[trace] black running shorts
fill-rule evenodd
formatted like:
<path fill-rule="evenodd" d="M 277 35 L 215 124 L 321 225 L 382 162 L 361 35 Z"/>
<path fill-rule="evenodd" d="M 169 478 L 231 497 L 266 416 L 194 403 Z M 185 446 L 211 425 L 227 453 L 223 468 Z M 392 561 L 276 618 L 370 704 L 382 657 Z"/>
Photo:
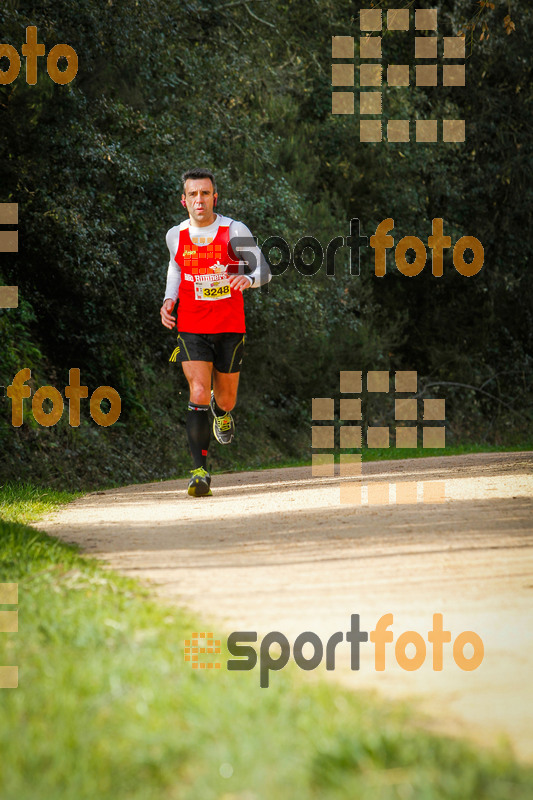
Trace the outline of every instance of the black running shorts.
<path fill-rule="evenodd" d="M 179 332 L 177 338 L 177 345 L 168 360 L 172 362 L 199 361 L 212 362 L 216 370 L 223 373 L 235 373 L 240 371 L 243 354 L 245 335 L 241 333 L 227 333 L 205 334 Z"/>

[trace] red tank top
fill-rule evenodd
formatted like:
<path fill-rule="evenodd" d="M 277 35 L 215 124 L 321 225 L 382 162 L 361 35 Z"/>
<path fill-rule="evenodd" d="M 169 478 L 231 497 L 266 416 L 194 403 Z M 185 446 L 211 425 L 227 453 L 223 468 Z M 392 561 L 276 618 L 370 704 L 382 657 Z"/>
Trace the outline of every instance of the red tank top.
<path fill-rule="evenodd" d="M 175 260 L 181 270 L 181 280 L 179 288 L 179 301 L 177 315 L 177 326 L 179 332 L 203 333 L 207 334 L 228 332 L 245 333 L 245 318 L 242 292 L 233 290 L 229 285 L 228 274 L 234 274 L 238 272 L 239 261 L 235 259 L 229 244 L 229 225 L 219 225 L 216 236 L 210 244 L 198 246 L 191 241 L 188 226 L 179 231 L 179 242 Z"/>

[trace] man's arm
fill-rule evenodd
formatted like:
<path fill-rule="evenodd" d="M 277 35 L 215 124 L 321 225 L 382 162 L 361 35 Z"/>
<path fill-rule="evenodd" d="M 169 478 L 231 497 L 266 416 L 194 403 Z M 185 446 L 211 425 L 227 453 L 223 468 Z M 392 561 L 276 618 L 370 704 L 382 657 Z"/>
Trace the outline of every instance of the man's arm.
<path fill-rule="evenodd" d="M 169 298 L 176 301 L 178 297 L 181 280 L 181 269 L 173 259 L 169 263 L 167 273 L 167 279 L 164 300 Z"/>
<path fill-rule="evenodd" d="M 163 325 L 170 329 L 174 328 L 176 324 L 176 317 L 171 315 L 178 298 L 180 282 L 181 282 L 181 271 L 174 258 L 178 248 L 179 238 L 179 228 L 175 227 L 168 231 L 166 241 L 170 256 L 169 264 L 167 272 L 167 279 L 164 302 L 160 310 L 161 320 Z"/>
<path fill-rule="evenodd" d="M 229 243 L 233 252 L 238 259 L 245 262 L 246 272 L 230 279 L 231 287 L 242 290 L 251 287 L 256 288 L 269 282 L 272 276 L 269 265 L 257 244 L 248 227 L 241 222 L 232 221 L 229 230 Z"/>

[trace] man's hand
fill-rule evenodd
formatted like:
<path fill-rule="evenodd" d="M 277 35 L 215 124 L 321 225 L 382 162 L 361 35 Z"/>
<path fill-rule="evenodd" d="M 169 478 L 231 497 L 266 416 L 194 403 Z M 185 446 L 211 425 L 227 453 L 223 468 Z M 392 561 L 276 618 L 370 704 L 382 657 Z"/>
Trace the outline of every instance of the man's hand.
<path fill-rule="evenodd" d="M 248 276 L 235 274 L 229 278 L 229 282 L 232 289 L 239 291 L 243 291 L 246 289 L 251 287 L 252 283 Z"/>
<path fill-rule="evenodd" d="M 176 317 L 171 315 L 175 305 L 175 301 L 168 297 L 164 302 L 160 310 L 162 324 L 166 327 L 170 329 L 174 328 L 176 324 Z"/>

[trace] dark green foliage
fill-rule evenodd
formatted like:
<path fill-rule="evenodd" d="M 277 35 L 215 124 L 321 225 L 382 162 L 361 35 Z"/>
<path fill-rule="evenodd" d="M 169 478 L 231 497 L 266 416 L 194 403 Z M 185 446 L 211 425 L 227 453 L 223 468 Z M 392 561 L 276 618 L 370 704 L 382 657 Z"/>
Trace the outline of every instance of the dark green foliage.
<path fill-rule="evenodd" d="M 190 165 L 207 165 L 218 175 L 221 212 L 246 222 L 261 242 L 275 234 L 294 245 L 303 235 L 313 235 L 326 247 L 331 238 L 349 235 L 349 219 L 359 217 L 364 235 L 370 236 L 383 218 L 393 217 L 395 242 L 408 233 L 427 241 L 433 217 L 442 217 L 452 244 L 463 235 L 477 236 L 485 247 L 485 265 L 477 277 L 465 278 L 455 273 L 448 250 L 443 279 L 432 277 L 429 264 L 417 279 L 399 275 L 390 250 L 386 278 L 373 276 L 373 250 L 361 248 L 361 277 L 348 274 L 348 248 L 339 249 L 335 276 L 302 276 L 292 267 L 265 290 L 246 292 L 249 342 L 241 386 L 238 447 L 213 457 L 215 467 L 254 458 L 265 461 L 308 453 L 310 399 L 337 391 L 339 369 L 417 369 L 429 396 L 446 396 L 449 428 L 454 442 L 472 439 L 496 443 L 524 438 L 531 429 L 532 288 L 527 271 L 531 255 L 531 71 L 529 55 L 533 14 L 523 3 L 512 10 L 516 31 L 505 34 L 506 2 L 484 11 L 468 47 L 465 89 L 384 89 L 384 105 L 394 118 L 463 117 L 468 121 L 466 145 L 359 144 L 357 117 L 331 115 L 331 35 L 358 35 L 358 5 L 341 0 L 317 0 L 309 3 L 145 2 L 13 0 L 0 8 L 0 38 L 21 50 L 27 25 L 35 25 L 47 51 L 56 43 L 69 43 L 79 55 L 79 74 L 70 85 L 53 84 L 40 57 L 37 86 L 26 85 L 24 60 L 19 78 L 0 89 L 0 200 L 19 203 L 20 254 L 1 254 L 0 283 L 19 285 L 22 307 L 0 313 L 0 383 L 8 386 L 18 368 L 32 368 L 32 388 L 49 383 L 64 391 L 70 367 L 79 367 L 90 392 L 103 383 L 118 389 L 124 406 L 120 421 L 110 430 L 99 429 L 90 418 L 86 400 L 79 430 L 69 428 L 66 414 L 56 428 L 42 429 L 32 422 L 28 400 L 24 427 L 16 432 L 10 425 L 10 403 L 0 404 L 0 442 L 4 455 L 1 475 L 90 484 L 170 476 L 188 465 L 183 427 L 185 383 L 178 369 L 166 362 L 176 340 L 158 321 L 168 259 L 165 231 L 182 218 L 179 174 Z M 478 14 L 478 3 L 439 2 L 440 32 L 451 36 Z M 407 38 L 391 33 L 383 37 L 384 62 L 413 63 Z M 490 34 L 479 41 L 482 21 Z"/>

